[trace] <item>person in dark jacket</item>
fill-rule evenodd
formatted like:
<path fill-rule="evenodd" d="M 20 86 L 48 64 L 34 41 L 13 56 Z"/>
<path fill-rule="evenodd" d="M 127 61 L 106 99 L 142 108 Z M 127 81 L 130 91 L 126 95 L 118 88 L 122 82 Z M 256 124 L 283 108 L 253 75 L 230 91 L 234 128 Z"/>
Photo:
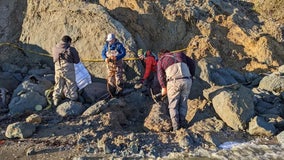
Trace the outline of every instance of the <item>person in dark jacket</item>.
<path fill-rule="evenodd" d="M 74 47 L 71 47 L 71 44 L 72 40 L 70 36 L 66 35 L 64 36 L 63 36 L 61 40 L 52 50 L 53 56 L 53 60 L 55 67 L 55 83 L 53 95 L 53 104 L 56 106 L 60 103 L 63 98 L 67 98 L 71 100 L 76 101 L 78 98 L 78 90 L 75 77 L 75 73 L 74 64 L 76 64 L 80 62 L 80 60 L 78 52 Z"/>
<path fill-rule="evenodd" d="M 192 79 L 195 73 L 195 64 L 193 60 L 182 52 L 176 53 L 171 53 L 167 50 L 161 50 L 160 55 L 162 56 L 159 58 L 157 70 L 158 75 L 158 79 L 162 89 L 161 92 L 162 96 L 167 95 L 169 104 L 168 106 L 173 128 L 174 131 L 178 129 L 183 125 L 186 124 L 186 116 L 188 107 L 187 105 L 187 101 L 190 91 L 192 83 Z"/>
<path fill-rule="evenodd" d="M 103 59 L 106 63 L 108 68 L 108 72 L 107 85 L 109 93 L 113 96 L 117 96 L 120 95 L 123 89 L 123 70 L 124 72 L 123 65 L 123 58 L 124 58 L 126 54 L 126 50 L 122 44 L 118 40 L 113 33 L 111 33 L 107 35 L 106 43 L 104 46 L 101 54 Z"/>

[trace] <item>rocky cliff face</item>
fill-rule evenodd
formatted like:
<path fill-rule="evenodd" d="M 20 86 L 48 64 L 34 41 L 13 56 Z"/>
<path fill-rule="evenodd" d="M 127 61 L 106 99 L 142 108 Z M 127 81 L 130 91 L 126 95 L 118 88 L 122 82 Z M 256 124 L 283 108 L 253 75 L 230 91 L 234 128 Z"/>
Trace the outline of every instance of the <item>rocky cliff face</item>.
<path fill-rule="evenodd" d="M 272 7 L 257 0 L 243 1 L 227 1 L 213 0 L 191 1 L 176 0 L 172 1 L 139 1 L 135 0 L 123 1 L 107 1 L 103 0 L 95 1 L 40 1 L 30 0 L 24 1 L 16 0 L 8 1 L 1 1 L 1 42 L 15 42 L 25 50 L 29 50 L 45 54 L 45 56 L 40 56 L 33 54 L 28 54 L 28 59 L 20 54 L 14 49 L 10 47 L 1 49 L 1 62 L 8 61 L 22 65 L 22 61 L 32 62 L 36 64 L 46 62 L 52 67 L 53 66 L 50 60 L 51 52 L 51 48 L 60 40 L 61 36 L 67 34 L 71 36 L 74 41 L 73 45 L 78 49 L 81 57 L 92 74 L 97 77 L 102 78 L 106 76 L 104 73 L 105 66 L 98 62 L 94 63 L 87 60 L 100 59 L 100 55 L 107 33 L 113 32 L 117 35 L 119 40 L 124 43 L 128 53 L 126 57 L 135 57 L 137 49 L 142 48 L 147 49 L 151 49 L 156 52 L 163 48 L 171 50 L 187 49 L 187 54 L 192 56 L 198 60 L 204 57 L 218 57 L 222 58 L 222 64 L 235 69 L 249 71 L 268 71 L 284 62 L 283 31 L 283 15 L 276 10 L 274 12 L 275 18 L 267 17 L 268 7 Z M 282 7 L 281 2 L 275 3 L 276 7 Z M 11 61 L 11 57 L 15 57 L 16 54 L 18 58 Z"/>

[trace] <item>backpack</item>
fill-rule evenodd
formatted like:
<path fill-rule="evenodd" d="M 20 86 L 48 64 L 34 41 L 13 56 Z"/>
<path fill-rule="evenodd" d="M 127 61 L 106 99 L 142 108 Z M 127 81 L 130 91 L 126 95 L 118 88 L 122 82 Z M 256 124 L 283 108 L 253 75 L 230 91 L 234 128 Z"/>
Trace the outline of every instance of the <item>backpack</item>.
<path fill-rule="evenodd" d="M 70 52 L 70 47 L 69 47 L 67 48 L 63 51 L 64 52 L 59 53 L 59 63 L 61 66 L 61 60 L 64 60 L 68 62 L 69 63 L 74 63 L 74 59 L 71 50 Z"/>

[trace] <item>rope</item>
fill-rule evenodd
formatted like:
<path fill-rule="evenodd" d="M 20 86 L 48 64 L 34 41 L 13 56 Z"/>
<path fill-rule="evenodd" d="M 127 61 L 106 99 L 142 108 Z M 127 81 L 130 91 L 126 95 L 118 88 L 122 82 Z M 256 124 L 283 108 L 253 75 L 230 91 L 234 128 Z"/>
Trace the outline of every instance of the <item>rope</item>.
<path fill-rule="evenodd" d="M 20 47 L 15 44 L 6 42 L 2 43 L 0 43 L 0 47 L 1 46 L 7 45 L 12 47 L 15 48 L 19 49 L 19 50 L 35 54 L 43 56 L 52 57 L 51 55 L 37 52 L 29 50 L 24 50 L 24 49 Z M 80 61 L 87 62 L 104 62 L 104 60 L 102 59 L 84 59 Z M 139 58 L 129 57 L 131 58 L 123 58 L 124 61 L 130 61 L 139 60 Z M 188 49 L 190 47 L 178 50 L 170 51 L 173 53 L 184 51 Z"/>
<path fill-rule="evenodd" d="M 178 50 L 172 51 L 170 52 L 175 53 L 187 50 L 189 47 L 187 48 L 182 49 Z"/>
<path fill-rule="evenodd" d="M 104 62 L 104 60 L 102 59 L 84 59 L 81 61 L 90 62 Z M 135 60 L 139 60 L 139 58 L 123 58 L 124 61 L 130 61 Z"/>

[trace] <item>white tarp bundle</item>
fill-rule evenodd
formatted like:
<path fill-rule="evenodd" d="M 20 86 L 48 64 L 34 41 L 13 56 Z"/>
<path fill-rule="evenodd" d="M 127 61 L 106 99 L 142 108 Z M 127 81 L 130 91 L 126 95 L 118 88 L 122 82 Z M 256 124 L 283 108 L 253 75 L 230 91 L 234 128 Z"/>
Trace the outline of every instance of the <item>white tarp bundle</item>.
<path fill-rule="evenodd" d="M 80 90 L 87 86 L 87 85 L 92 83 L 91 78 L 91 77 L 88 71 L 85 67 L 82 62 L 77 63 L 79 64 L 74 64 L 75 68 L 76 81 L 77 85 L 77 86 L 79 89 Z"/>

